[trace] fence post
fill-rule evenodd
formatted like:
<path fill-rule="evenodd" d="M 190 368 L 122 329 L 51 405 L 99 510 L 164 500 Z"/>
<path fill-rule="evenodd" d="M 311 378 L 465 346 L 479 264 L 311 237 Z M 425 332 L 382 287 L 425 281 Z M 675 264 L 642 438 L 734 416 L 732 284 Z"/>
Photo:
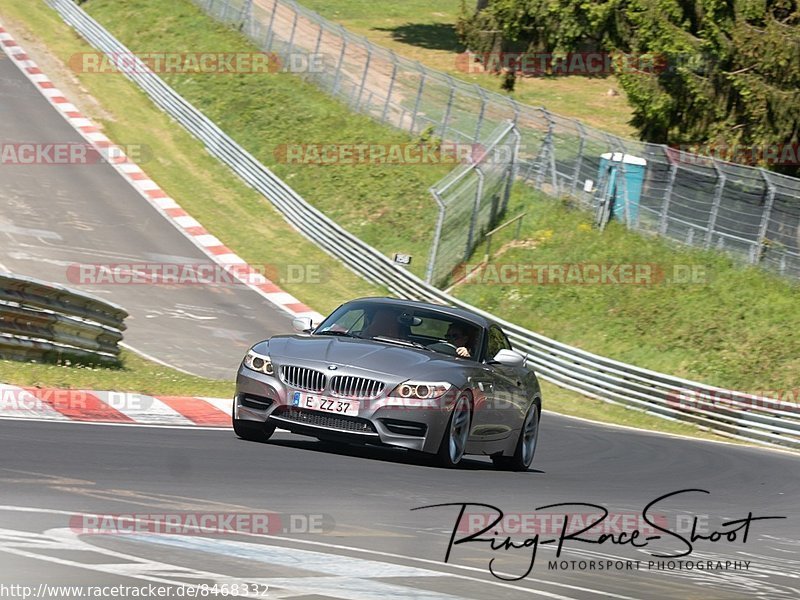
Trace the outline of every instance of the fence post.
<path fill-rule="evenodd" d="M 725 186 L 726 178 L 725 174 L 718 166 L 716 161 L 712 155 L 711 160 L 718 178 L 713 199 L 712 206 L 705 238 L 704 247 L 707 249 L 711 247 L 713 239 L 713 235 L 723 191 Z"/>
<path fill-rule="evenodd" d="M 339 26 L 340 34 L 340 38 L 342 42 L 342 45 L 337 65 L 332 91 L 332 95 L 337 95 L 341 78 L 342 67 L 347 46 L 347 31 L 341 26 Z"/>
<path fill-rule="evenodd" d="M 678 167 L 674 163 L 669 153 L 670 149 L 665 146 L 665 155 L 669 164 L 669 176 L 666 189 L 665 194 L 660 213 L 659 233 L 664 236 L 666 235 L 669 221 L 669 209 L 675 181 L 678 170 Z"/>
<path fill-rule="evenodd" d="M 772 211 L 774 204 L 776 192 L 776 188 L 769 178 L 767 173 L 762 167 L 759 171 L 767 187 L 768 193 L 763 214 L 758 233 L 757 244 L 752 261 L 755 265 L 762 260 L 764 253 L 764 246 Z"/>
<path fill-rule="evenodd" d="M 474 202 L 473 205 L 473 210 L 468 233 L 467 243 L 465 248 L 464 261 L 468 260 L 473 244 L 477 220 L 480 209 L 480 205 L 482 197 L 485 177 L 479 166 L 476 163 L 475 170 L 478 180 Z"/>
<path fill-rule="evenodd" d="M 314 53 L 315 57 L 320 54 L 321 40 L 323 35 L 324 29 L 322 23 L 319 24 L 319 29 L 315 45 Z"/>
<path fill-rule="evenodd" d="M 573 173 L 573 179 L 571 193 L 573 197 L 577 197 L 577 189 L 578 179 L 580 176 L 582 165 L 583 153 L 584 155 L 586 137 L 585 133 L 585 129 L 580 121 L 573 121 L 576 125 L 579 131 L 580 139 L 578 152 Z"/>
<path fill-rule="evenodd" d="M 386 121 L 394 86 L 396 79 L 398 67 L 398 62 L 395 53 L 391 51 L 391 56 L 393 65 L 391 77 L 381 118 L 382 123 Z"/>
<path fill-rule="evenodd" d="M 512 187 L 517 175 L 519 150 L 521 143 L 521 135 L 519 130 L 515 124 L 511 122 L 511 127 L 509 132 L 513 134 L 515 138 L 508 170 L 506 184 L 504 188 L 502 204 L 500 211 L 502 214 L 506 211 Z"/>
<path fill-rule="evenodd" d="M 271 51 L 272 43 L 274 35 L 273 27 L 278 4 L 278 0 L 274 0 L 269 22 L 267 29 L 267 38 L 264 46 L 264 50 L 268 52 Z"/>
<path fill-rule="evenodd" d="M 537 158 L 538 168 L 535 183 L 535 188 L 541 191 L 544 180 L 544 175 L 546 167 L 544 163 L 549 162 L 551 153 L 553 155 L 553 139 L 552 141 L 554 123 L 550 116 L 548 111 L 541 107 L 540 111 L 548 121 L 548 130 Z M 553 173 L 553 183 L 557 190 L 557 181 L 555 178 L 555 173 Z"/>
<path fill-rule="evenodd" d="M 357 112 L 360 106 L 361 98 L 364 90 L 372 56 L 372 44 L 365 40 L 365 45 L 367 53 L 364 69 L 361 79 L 359 89 L 355 101 L 354 108 Z"/>
<path fill-rule="evenodd" d="M 423 89 L 425 84 L 427 73 L 419 62 L 417 62 L 417 67 L 420 74 L 420 83 L 418 88 L 413 110 L 411 124 L 409 131 L 413 133 L 414 131 L 421 101 Z"/>
<path fill-rule="evenodd" d="M 295 36 L 298 19 L 298 8 L 296 3 L 292 1 L 293 17 L 292 26 L 289 40 L 287 46 L 286 56 L 288 61 L 292 61 L 291 55 L 293 51 L 294 40 Z"/>
<path fill-rule="evenodd" d="M 252 20 L 252 6 L 253 0 L 245 0 L 245 1 L 240 12 L 239 20 L 240 24 L 240 29 L 244 30 L 244 27 L 248 22 Z"/>
<path fill-rule="evenodd" d="M 481 107 L 479 112 L 478 119 L 475 132 L 473 138 L 476 142 L 480 140 L 480 133 L 484 118 L 485 111 L 487 103 L 487 98 L 483 90 L 480 86 L 476 84 L 475 87 L 477 91 L 481 98 Z"/>
<path fill-rule="evenodd" d="M 446 139 L 447 126 L 449 121 L 453 103 L 455 94 L 455 84 L 453 78 L 447 74 L 447 79 L 450 86 L 450 92 L 447 103 L 444 115 L 442 121 L 442 128 L 441 135 L 442 141 Z"/>
<path fill-rule="evenodd" d="M 436 261 L 446 208 L 444 203 L 441 199 L 437 190 L 432 187 L 430 191 L 439 208 L 439 212 L 436 225 L 428 263 L 425 278 L 426 283 L 432 284 L 434 266 Z"/>

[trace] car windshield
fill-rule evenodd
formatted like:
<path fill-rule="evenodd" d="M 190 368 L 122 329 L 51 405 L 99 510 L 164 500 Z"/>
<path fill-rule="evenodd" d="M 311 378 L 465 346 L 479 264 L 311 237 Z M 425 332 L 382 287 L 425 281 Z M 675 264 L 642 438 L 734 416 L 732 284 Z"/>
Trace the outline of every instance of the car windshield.
<path fill-rule="evenodd" d="M 481 340 L 481 328 L 474 324 L 450 315 L 432 310 L 394 304 L 368 303 L 350 303 L 342 306 L 327 318 L 315 331 L 315 335 L 334 335 L 356 337 L 422 348 L 467 359 L 476 360 Z"/>

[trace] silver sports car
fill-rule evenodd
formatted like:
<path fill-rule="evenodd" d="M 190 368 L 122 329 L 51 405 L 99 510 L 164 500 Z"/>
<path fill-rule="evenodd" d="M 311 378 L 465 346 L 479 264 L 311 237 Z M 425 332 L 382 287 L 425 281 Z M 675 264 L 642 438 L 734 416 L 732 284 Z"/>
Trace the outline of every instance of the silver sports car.
<path fill-rule="evenodd" d="M 489 455 L 500 469 L 528 470 L 536 451 L 542 397 L 537 379 L 523 355 L 513 350 L 500 326 L 467 310 L 426 303 L 386 298 L 365 298 L 343 304 L 314 329 L 309 319 L 294 319 L 297 335 L 278 335 L 254 345 L 247 353 L 239 369 L 233 409 L 233 428 L 237 435 L 248 440 L 266 441 L 277 427 L 327 441 L 384 445 L 435 454 L 440 465 L 456 466 L 465 454 Z"/>

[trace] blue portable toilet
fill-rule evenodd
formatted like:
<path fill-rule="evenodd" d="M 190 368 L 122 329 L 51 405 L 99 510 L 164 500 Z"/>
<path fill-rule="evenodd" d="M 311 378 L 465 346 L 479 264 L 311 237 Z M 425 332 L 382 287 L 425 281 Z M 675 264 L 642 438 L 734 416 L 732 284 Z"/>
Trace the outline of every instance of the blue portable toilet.
<path fill-rule="evenodd" d="M 646 171 L 647 161 L 640 157 L 615 152 L 602 154 L 598 174 L 598 181 L 602 184 L 601 201 L 612 203 L 610 216 L 630 226 L 635 225 L 638 221 L 640 200 Z M 619 179 L 620 171 L 624 172 L 624 179 Z"/>

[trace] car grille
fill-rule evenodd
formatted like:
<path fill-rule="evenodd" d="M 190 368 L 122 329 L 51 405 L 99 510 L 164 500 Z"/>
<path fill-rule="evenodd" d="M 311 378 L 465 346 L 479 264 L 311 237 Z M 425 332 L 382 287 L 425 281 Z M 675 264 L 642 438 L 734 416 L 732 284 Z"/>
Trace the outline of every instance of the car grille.
<path fill-rule="evenodd" d="M 331 390 L 334 395 L 343 397 L 368 399 L 378 397 L 384 389 L 384 383 L 376 380 L 358 377 L 348 376 L 336 376 L 331 381 Z"/>
<path fill-rule="evenodd" d="M 284 382 L 293 387 L 304 390 L 316 392 L 321 392 L 325 389 L 326 377 L 324 373 L 311 369 L 293 366 L 281 366 L 281 376 Z"/>
<path fill-rule="evenodd" d="M 334 429 L 343 431 L 361 433 L 377 433 L 371 422 L 365 419 L 340 415 L 327 414 L 316 411 L 286 407 L 275 411 L 273 416 L 300 424 L 304 424 Z"/>

